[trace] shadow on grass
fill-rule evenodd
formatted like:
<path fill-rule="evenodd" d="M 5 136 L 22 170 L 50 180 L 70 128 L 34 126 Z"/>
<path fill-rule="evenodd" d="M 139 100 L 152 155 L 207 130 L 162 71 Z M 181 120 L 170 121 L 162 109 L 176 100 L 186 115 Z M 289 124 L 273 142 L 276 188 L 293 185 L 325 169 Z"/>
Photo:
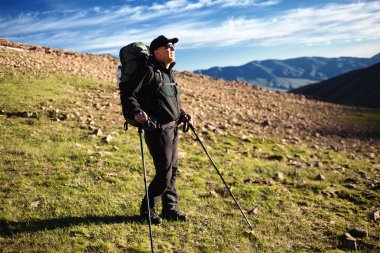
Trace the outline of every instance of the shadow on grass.
<path fill-rule="evenodd" d="M 36 232 L 46 230 L 53 230 L 59 228 L 65 228 L 78 225 L 99 224 L 131 223 L 142 223 L 146 222 L 137 215 L 132 216 L 97 216 L 75 217 L 66 217 L 53 219 L 41 220 L 34 220 L 24 221 L 18 222 L 8 221 L 4 219 L 0 219 L 0 236 L 10 236 L 21 233 L 30 232 Z"/>

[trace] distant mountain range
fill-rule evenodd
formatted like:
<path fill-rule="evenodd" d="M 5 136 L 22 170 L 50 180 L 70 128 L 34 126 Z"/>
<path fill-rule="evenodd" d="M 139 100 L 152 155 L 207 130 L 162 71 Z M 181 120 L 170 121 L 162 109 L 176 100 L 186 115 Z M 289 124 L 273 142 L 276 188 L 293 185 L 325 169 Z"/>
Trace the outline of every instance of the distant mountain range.
<path fill-rule="evenodd" d="M 285 91 L 297 88 L 309 84 L 322 81 L 342 74 L 351 71 L 369 66 L 380 62 L 380 53 L 370 58 L 341 57 L 337 58 L 311 57 L 305 57 L 283 60 L 273 60 L 253 61 L 241 66 L 227 67 L 215 67 L 204 70 L 197 70 L 193 73 L 203 74 L 216 78 L 222 78 L 226 80 L 242 80 L 252 84 Z"/>
<path fill-rule="evenodd" d="M 335 103 L 357 106 L 375 108 L 380 108 L 380 63 L 365 68 L 349 72 L 324 81 L 304 86 L 290 91 L 291 93 L 302 94 L 312 97 L 319 100 Z"/>

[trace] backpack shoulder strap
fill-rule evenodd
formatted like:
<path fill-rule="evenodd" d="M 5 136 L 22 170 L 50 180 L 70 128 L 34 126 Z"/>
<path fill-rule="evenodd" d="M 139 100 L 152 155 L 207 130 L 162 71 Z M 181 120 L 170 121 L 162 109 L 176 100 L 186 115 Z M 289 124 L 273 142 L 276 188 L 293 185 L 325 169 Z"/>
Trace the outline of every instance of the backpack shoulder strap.
<path fill-rule="evenodd" d="M 158 84 L 158 87 L 160 87 L 164 84 L 163 80 L 163 76 L 162 72 L 158 69 L 155 69 L 154 71 L 155 79 Z"/>
<path fill-rule="evenodd" d="M 160 87 L 163 82 L 163 78 L 162 73 L 151 61 L 151 57 L 147 62 L 147 66 L 153 71 L 154 75 L 154 77 L 157 84 L 158 82 L 158 87 Z"/>
<path fill-rule="evenodd" d="M 177 86 L 177 83 L 165 83 L 164 80 L 163 74 L 161 70 L 153 65 L 149 65 L 152 66 L 155 78 L 156 81 L 158 85 L 158 89 L 162 86 Z"/>

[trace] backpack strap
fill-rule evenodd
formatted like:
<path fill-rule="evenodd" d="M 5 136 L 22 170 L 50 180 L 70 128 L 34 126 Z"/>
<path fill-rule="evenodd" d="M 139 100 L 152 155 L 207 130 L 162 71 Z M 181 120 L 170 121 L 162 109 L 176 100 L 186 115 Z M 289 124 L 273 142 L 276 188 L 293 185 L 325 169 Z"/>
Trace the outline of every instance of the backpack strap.
<path fill-rule="evenodd" d="M 162 86 L 177 86 L 177 83 L 171 83 L 173 82 L 168 83 L 165 83 L 164 80 L 162 72 L 158 69 L 157 69 L 155 70 L 154 71 L 155 79 L 158 84 L 158 89 Z"/>
<path fill-rule="evenodd" d="M 163 82 L 163 76 L 162 72 L 158 69 L 154 69 L 154 73 L 155 79 L 159 86 L 160 87 Z"/>

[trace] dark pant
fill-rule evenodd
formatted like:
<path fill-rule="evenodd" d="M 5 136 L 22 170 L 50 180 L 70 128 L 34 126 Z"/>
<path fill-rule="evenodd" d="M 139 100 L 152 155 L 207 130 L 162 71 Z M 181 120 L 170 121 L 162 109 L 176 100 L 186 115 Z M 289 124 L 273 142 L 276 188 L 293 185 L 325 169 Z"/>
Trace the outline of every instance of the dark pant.
<path fill-rule="evenodd" d="M 148 191 L 150 208 L 153 209 L 162 198 L 163 211 L 176 210 L 178 201 L 178 195 L 176 191 L 175 184 L 178 167 L 178 127 L 169 127 L 164 129 L 156 129 L 152 131 L 145 131 L 145 140 L 151 155 L 152 155 L 155 167 L 156 174 L 149 186 Z M 146 203 L 146 195 L 142 202 L 141 210 L 147 210 Z"/>

